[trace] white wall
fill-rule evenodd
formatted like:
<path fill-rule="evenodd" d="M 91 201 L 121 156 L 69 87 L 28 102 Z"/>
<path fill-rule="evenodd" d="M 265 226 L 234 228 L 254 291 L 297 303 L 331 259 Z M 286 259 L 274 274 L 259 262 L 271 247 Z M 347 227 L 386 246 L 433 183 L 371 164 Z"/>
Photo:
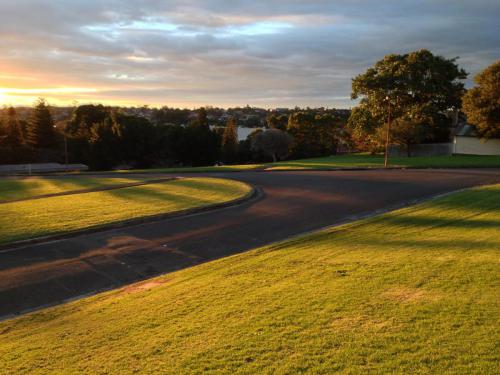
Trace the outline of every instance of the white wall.
<path fill-rule="evenodd" d="M 238 141 L 244 140 L 254 131 L 258 129 L 264 130 L 266 129 L 260 128 L 254 128 L 238 127 L 237 131 L 238 135 Z"/>
<path fill-rule="evenodd" d="M 500 155 L 500 139 L 491 139 L 486 141 L 482 141 L 475 137 L 455 136 L 454 141 L 454 153 L 457 154 L 489 155 Z"/>
<path fill-rule="evenodd" d="M 239 127 L 238 125 L 237 130 L 237 135 L 238 141 L 246 140 L 247 137 L 254 131 L 258 129 L 263 130 L 265 130 L 265 128 L 255 128 Z M 210 126 L 210 129 L 220 128 L 224 129 L 224 127 L 222 126 Z"/>

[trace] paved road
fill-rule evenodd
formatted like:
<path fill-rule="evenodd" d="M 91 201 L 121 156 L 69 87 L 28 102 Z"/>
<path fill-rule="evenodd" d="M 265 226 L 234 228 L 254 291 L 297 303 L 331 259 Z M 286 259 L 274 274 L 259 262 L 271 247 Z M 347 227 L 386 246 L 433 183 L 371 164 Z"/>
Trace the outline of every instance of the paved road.
<path fill-rule="evenodd" d="M 0 251 L 0 317 L 13 314 L 102 290 L 108 289 L 217 258 L 240 252 L 297 234 L 341 222 L 353 216 L 392 207 L 438 194 L 475 185 L 500 182 L 500 170 L 378 170 L 372 171 L 300 172 L 255 172 L 216 174 L 211 176 L 227 177 L 247 182 L 261 188 L 263 196 L 238 206 L 190 216 L 174 218 L 125 228 L 78 236 L 72 238 L 7 250 Z"/>

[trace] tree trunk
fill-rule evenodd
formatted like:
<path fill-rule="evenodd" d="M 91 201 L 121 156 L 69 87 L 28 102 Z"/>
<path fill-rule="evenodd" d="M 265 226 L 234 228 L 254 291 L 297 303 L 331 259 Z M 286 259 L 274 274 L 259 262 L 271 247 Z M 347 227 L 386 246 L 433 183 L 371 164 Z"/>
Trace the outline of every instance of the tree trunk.
<path fill-rule="evenodd" d="M 273 159 L 273 163 L 276 163 L 277 162 L 277 158 L 275 153 L 272 154 Z"/>

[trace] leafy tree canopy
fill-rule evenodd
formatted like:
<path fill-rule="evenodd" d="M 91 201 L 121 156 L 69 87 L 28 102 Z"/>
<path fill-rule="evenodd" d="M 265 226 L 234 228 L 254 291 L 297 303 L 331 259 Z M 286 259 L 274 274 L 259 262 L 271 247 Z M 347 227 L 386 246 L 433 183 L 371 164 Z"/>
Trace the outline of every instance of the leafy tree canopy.
<path fill-rule="evenodd" d="M 8 109 L 4 119 L 0 119 L 0 122 L 3 122 L 3 126 L 0 126 L 1 130 L 0 139 L 0 145 L 7 146 L 13 148 L 21 146 L 24 142 L 24 135 L 23 129 L 18 118 L 16 111 L 13 107 L 8 108 Z"/>
<path fill-rule="evenodd" d="M 235 118 L 231 117 L 228 121 L 226 126 L 222 135 L 221 145 L 223 157 L 225 162 L 233 162 L 236 156 L 237 151 L 238 147 L 238 131 Z"/>
<path fill-rule="evenodd" d="M 269 128 L 273 128 L 281 130 L 286 130 L 288 122 L 288 116 L 283 114 L 284 115 L 274 114 L 276 113 L 271 113 L 271 114 L 267 116 L 266 121 Z"/>
<path fill-rule="evenodd" d="M 293 140 L 291 136 L 285 132 L 278 129 L 269 129 L 269 130 L 257 132 L 252 136 L 251 141 L 252 142 L 251 147 L 253 151 L 260 152 L 268 156 L 272 157 L 274 162 L 284 158 L 288 155 L 290 146 Z"/>
<path fill-rule="evenodd" d="M 440 112 L 460 108 L 461 98 L 464 92 L 464 85 L 460 80 L 467 78 L 467 73 L 455 63 L 456 59 L 447 59 L 443 57 L 434 55 L 429 50 L 422 50 L 402 55 L 391 54 L 386 56 L 363 74 L 356 76 L 352 82 L 352 99 L 362 98 L 361 104 L 367 107 L 374 117 L 385 117 L 387 104 L 386 99 L 387 95 L 394 103 L 393 114 L 395 118 L 404 115 L 413 117 L 426 118 L 431 117 Z"/>
<path fill-rule="evenodd" d="M 288 121 L 287 130 L 293 137 L 294 141 L 291 150 L 294 157 L 312 157 L 331 154 L 336 152 L 336 147 L 340 137 L 340 131 L 342 128 L 341 120 L 331 114 L 316 114 L 312 111 L 301 111 L 291 114 Z"/>
<path fill-rule="evenodd" d="M 101 123 L 106 119 L 110 112 L 110 109 L 101 105 L 96 105 L 91 104 L 87 105 L 81 105 L 76 108 L 73 113 L 67 129 L 68 133 L 75 136 L 80 137 L 89 137 L 91 132 L 90 130 L 94 124 Z"/>
<path fill-rule="evenodd" d="M 351 129 L 361 135 L 377 137 L 378 130 L 387 120 L 389 103 L 391 107 L 391 117 L 395 120 L 401 119 L 403 121 L 395 121 L 395 127 L 399 124 L 405 128 L 402 133 L 419 135 L 414 139 L 417 144 L 420 140 L 441 141 L 448 137 L 451 121 L 443 121 L 444 114 L 451 110 L 460 108 L 462 96 L 464 92 L 464 84 L 460 81 L 467 77 L 467 73 L 456 64 L 456 59 L 447 59 L 443 57 L 434 55 L 429 51 L 425 49 L 401 55 L 391 54 L 386 56 L 365 72 L 354 78 L 352 82 L 352 99 L 361 98 L 360 105 L 361 111 L 353 111 L 349 124 Z M 408 132 L 409 128 L 408 121 L 422 128 Z M 360 122 L 369 121 L 365 125 Z"/>
<path fill-rule="evenodd" d="M 40 99 L 34 109 L 27 127 L 26 138 L 27 144 L 35 148 L 50 148 L 56 143 L 54 128 L 54 122 L 48 106 L 44 100 Z"/>
<path fill-rule="evenodd" d="M 500 61 L 497 61 L 475 77 L 475 81 L 478 85 L 466 93 L 463 99 L 463 109 L 469 122 L 475 125 L 479 136 L 486 138 L 500 137 Z"/>

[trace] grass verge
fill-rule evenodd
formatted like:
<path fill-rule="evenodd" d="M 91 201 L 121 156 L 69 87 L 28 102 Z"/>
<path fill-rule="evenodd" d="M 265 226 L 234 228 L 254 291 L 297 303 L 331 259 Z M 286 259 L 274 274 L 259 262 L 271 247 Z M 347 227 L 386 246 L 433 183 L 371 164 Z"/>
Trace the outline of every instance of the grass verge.
<path fill-rule="evenodd" d="M 500 185 L 472 189 L 398 211 L 265 247 L 156 278 L 151 280 L 0 323 L 0 367 L 7 373 L 45 373 L 49 372 L 100 373 L 330 373 L 337 371 L 348 373 L 496 373 L 498 369 L 499 316 L 500 238 Z"/>
<path fill-rule="evenodd" d="M 260 170 L 288 170 L 292 169 L 309 170 L 337 169 L 354 168 L 379 168 L 384 166 L 384 156 L 361 154 L 350 154 L 297 160 L 285 161 L 274 163 L 199 167 L 148 169 L 139 170 L 121 171 L 121 173 L 140 172 L 154 172 L 169 173 L 192 172 L 226 172 Z M 453 156 L 419 157 L 390 157 L 390 167 L 419 168 L 460 168 L 483 167 L 500 167 L 500 156 L 453 155 Z"/>
<path fill-rule="evenodd" d="M 422 168 L 451 168 L 474 167 L 500 167 L 500 156 L 482 156 L 460 155 L 452 156 L 416 157 L 391 157 L 389 160 L 390 166 L 397 167 Z M 377 155 L 356 154 L 358 155 L 341 155 L 319 158 L 280 162 L 274 164 L 269 167 L 271 169 L 283 169 L 292 168 L 303 169 L 344 168 L 359 167 L 364 168 L 379 167 L 383 167 L 384 163 L 384 157 Z"/>
<path fill-rule="evenodd" d="M 208 178 L 190 178 L 132 187 L 95 192 L 76 194 L 0 204 L 0 244 L 4 245 L 10 242 L 98 227 L 116 222 L 167 213 L 229 201 L 242 197 L 251 191 L 251 187 L 238 181 Z"/>

